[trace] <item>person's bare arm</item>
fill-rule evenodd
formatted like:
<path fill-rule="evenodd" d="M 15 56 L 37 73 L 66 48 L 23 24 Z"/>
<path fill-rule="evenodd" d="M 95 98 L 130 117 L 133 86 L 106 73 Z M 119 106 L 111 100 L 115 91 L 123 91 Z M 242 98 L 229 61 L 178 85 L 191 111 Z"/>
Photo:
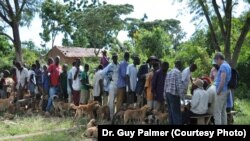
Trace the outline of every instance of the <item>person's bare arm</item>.
<path fill-rule="evenodd" d="M 78 67 L 74 75 L 74 79 L 75 81 L 79 72 L 79 68 Z"/>
<path fill-rule="evenodd" d="M 226 73 L 224 72 L 222 72 L 220 78 L 221 76 L 221 81 L 220 81 L 218 90 L 217 91 L 217 95 L 220 95 L 221 91 L 222 92 L 225 82 L 226 77 Z"/>

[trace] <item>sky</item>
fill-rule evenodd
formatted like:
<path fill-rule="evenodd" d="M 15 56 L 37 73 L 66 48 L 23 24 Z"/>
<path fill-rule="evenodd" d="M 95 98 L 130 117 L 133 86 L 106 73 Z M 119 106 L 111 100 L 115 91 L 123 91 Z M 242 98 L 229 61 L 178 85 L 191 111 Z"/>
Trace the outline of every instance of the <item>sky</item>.
<path fill-rule="evenodd" d="M 145 13 L 148 17 L 147 21 L 152 21 L 158 19 L 162 20 L 169 19 L 176 19 L 180 21 L 181 22 L 181 26 L 186 34 L 186 39 L 190 38 L 191 36 L 195 31 L 195 27 L 194 23 L 191 22 L 192 17 L 193 17 L 188 11 L 186 4 L 184 3 L 172 2 L 175 0 L 107 0 L 105 1 L 109 4 L 130 4 L 134 6 L 134 10 L 131 14 L 126 16 L 126 17 L 137 18 L 142 18 Z M 36 15 L 33 20 L 30 26 L 31 27 L 21 27 L 20 29 L 21 41 L 27 41 L 32 40 L 35 44 L 35 45 L 39 47 L 42 42 L 41 37 L 40 39 L 39 33 L 42 32 L 41 22 L 42 22 L 38 15 Z M 127 34 L 127 32 L 123 31 L 121 31 L 118 36 L 118 39 L 122 42 L 128 39 Z M 63 36 L 64 35 L 60 34 L 56 38 L 54 45 L 61 45 L 61 39 L 62 41 Z M 239 1 L 239 9 L 243 10 L 245 7 Z M 11 35 L 12 35 L 12 31 L 9 29 L 6 31 Z M 47 43 L 48 48 L 49 47 L 51 46 L 51 42 Z M 181 11 L 186 14 L 180 14 L 180 10 Z"/>

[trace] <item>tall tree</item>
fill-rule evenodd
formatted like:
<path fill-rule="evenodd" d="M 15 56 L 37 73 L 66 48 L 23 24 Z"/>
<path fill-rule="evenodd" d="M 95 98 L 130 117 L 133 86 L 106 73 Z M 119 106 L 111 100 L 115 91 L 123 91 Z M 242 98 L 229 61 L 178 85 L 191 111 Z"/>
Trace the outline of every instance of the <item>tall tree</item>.
<path fill-rule="evenodd" d="M 227 61 L 229 62 L 232 67 L 234 67 L 237 65 L 237 61 L 244 41 L 250 28 L 250 10 L 244 11 L 246 16 L 245 15 L 242 19 L 243 25 L 238 32 L 240 33 L 238 37 L 235 42 L 237 43 L 233 46 L 232 45 L 232 26 L 233 12 L 238 3 L 238 0 L 221 0 L 220 2 L 217 0 L 191 0 L 187 1 L 190 8 L 192 14 L 196 14 L 194 18 L 194 19 L 198 19 L 202 17 L 206 19 L 211 35 L 212 42 L 215 49 L 215 51 L 222 51 L 221 47 L 223 47 L 225 56 Z M 220 33 L 219 35 L 220 36 L 216 35 L 215 25 L 219 25 Z M 213 17 L 215 17 L 217 21 L 217 22 L 213 23 L 212 20 Z M 222 42 L 220 45 L 219 39 L 222 38 Z M 246 0 L 247 3 L 250 3 L 250 1 Z M 180 1 L 185 1 L 183 0 L 177 0 Z"/>
<path fill-rule="evenodd" d="M 130 38 L 133 38 L 136 32 L 141 29 L 145 29 L 152 32 L 155 27 L 159 27 L 163 29 L 170 37 L 171 42 L 174 49 L 176 50 L 180 44 L 181 40 L 185 37 L 185 34 L 182 29 L 180 25 L 180 21 L 179 21 L 175 19 L 157 20 L 151 21 L 146 21 L 144 20 L 148 18 L 147 17 L 145 14 L 144 17 L 141 19 L 127 18 L 126 21 L 127 25 L 128 35 Z"/>
<path fill-rule="evenodd" d="M 43 40 L 46 43 L 50 41 L 52 41 L 51 46 L 52 47 L 54 46 L 54 42 L 56 38 L 56 37 L 60 32 L 63 33 L 71 33 L 72 31 L 72 25 L 70 21 L 70 14 L 66 13 L 69 8 L 69 6 L 68 5 L 64 5 L 58 1 L 50 0 L 46 0 L 42 3 L 40 16 L 42 20 L 43 33 L 40 33 L 40 36 Z"/>
<path fill-rule="evenodd" d="M 4 25 L 6 25 L 12 29 L 12 31 L 13 37 L 12 37 L 5 32 L 7 31 L 0 32 L 0 34 L 6 36 L 9 40 L 13 42 L 15 50 L 16 56 L 16 60 L 23 62 L 21 44 L 19 29 L 20 26 L 28 26 L 30 23 L 36 12 L 38 11 L 40 0 L 11 0 L 13 1 L 7 0 L 1 0 L 0 3 L 0 18 L 2 21 Z"/>
<path fill-rule="evenodd" d="M 135 52 L 138 54 L 145 54 L 148 56 L 154 55 L 160 58 L 167 54 L 170 54 L 170 48 L 171 42 L 170 37 L 162 28 L 158 27 L 157 28 L 153 28 L 152 31 L 142 29 L 136 32 L 134 36 L 135 44 Z"/>

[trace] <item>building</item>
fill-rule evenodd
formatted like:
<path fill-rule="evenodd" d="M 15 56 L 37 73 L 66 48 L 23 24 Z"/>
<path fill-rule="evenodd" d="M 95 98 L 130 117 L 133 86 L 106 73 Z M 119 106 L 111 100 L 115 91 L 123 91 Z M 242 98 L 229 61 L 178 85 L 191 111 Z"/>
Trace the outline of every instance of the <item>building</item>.
<path fill-rule="evenodd" d="M 92 57 L 96 57 L 95 49 L 93 48 L 89 48 L 73 47 L 68 47 L 58 46 L 54 46 L 48 53 L 48 57 L 52 57 L 53 58 L 57 56 L 60 56 L 61 62 L 69 64 L 72 64 L 73 61 L 78 58 L 85 58 Z M 98 53 L 97 57 L 101 57 L 101 52 Z"/>

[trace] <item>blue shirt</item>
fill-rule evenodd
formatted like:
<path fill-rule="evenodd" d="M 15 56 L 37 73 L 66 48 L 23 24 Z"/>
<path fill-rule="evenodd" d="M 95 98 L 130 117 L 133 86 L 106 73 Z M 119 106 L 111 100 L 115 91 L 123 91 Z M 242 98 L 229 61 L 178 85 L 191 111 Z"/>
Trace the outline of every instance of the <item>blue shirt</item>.
<path fill-rule="evenodd" d="M 232 91 L 230 91 L 227 98 L 227 108 L 233 108 L 233 98 Z"/>
<path fill-rule="evenodd" d="M 228 84 L 231 78 L 231 68 L 227 62 L 225 60 L 220 66 L 219 71 L 218 69 L 216 80 L 215 79 L 216 91 L 218 92 L 219 87 L 221 80 L 221 75 L 224 71 L 226 73 L 226 77 L 225 82 L 223 87 L 222 92 L 226 92 L 228 89 Z"/>
<path fill-rule="evenodd" d="M 119 64 L 118 77 L 117 87 L 119 88 L 123 88 L 126 87 L 126 72 L 128 64 L 125 60 L 123 61 Z"/>

